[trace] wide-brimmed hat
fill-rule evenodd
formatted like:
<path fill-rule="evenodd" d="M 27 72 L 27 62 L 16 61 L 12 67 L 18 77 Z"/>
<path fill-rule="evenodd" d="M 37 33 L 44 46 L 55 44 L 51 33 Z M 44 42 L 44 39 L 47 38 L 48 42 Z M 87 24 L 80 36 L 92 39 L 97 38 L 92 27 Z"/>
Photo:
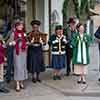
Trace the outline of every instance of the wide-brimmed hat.
<path fill-rule="evenodd" d="M 41 24 L 42 23 L 38 20 L 34 20 L 32 21 L 31 22 L 32 27 L 34 24 L 35 24 L 40 26 Z"/>
<path fill-rule="evenodd" d="M 71 23 L 75 24 L 75 21 L 73 17 L 70 17 L 67 23 L 70 24 Z"/>

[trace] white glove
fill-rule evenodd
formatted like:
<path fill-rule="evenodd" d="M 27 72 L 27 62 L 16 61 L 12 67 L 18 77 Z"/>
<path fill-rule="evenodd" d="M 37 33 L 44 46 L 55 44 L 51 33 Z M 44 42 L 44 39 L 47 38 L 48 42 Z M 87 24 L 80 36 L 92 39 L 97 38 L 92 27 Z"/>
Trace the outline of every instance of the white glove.
<path fill-rule="evenodd" d="M 7 61 L 7 59 L 8 58 L 4 57 L 4 61 Z"/>
<path fill-rule="evenodd" d="M 34 38 L 32 38 L 31 43 L 34 43 Z"/>
<path fill-rule="evenodd" d="M 9 42 L 9 46 L 12 46 L 14 44 L 11 42 Z"/>
<path fill-rule="evenodd" d="M 68 43 L 68 42 L 64 37 L 63 42 Z"/>
<path fill-rule="evenodd" d="M 40 38 L 40 43 L 44 44 L 43 43 L 43 41 L 41 37 Z"/>
<path fill-rule="evenodd" d="M 4 45 L 5 43 L 5 41 L 1 41 L 3 42 Z"/>
<path fill-rule="evenodd" d="M 28 35 L 24 34 L 24 38 L 25 37 Z"/>
<path fill-rule="evenodd" d="M 5 44 L 2 45 L 3 48 L 7 48 Z"/>
<path fill-rule="evenodd" d="M 72 44 L 71 46 L 70 44 L 70 48 L 73 48 Z"/>
<path fill-rule="evenodd" d="M 12 45 L 15 46 L 16 42 L 14 41 L 12 41 Z"/>
<path fill-rule="evenodd" d="M 26 41 L 26 45 L 29 45 L 31 43 L 27 42 Z"/>
<path fill-rule="evenodd" d="M 21 34 L 17 35 L 21 38 Z"/>

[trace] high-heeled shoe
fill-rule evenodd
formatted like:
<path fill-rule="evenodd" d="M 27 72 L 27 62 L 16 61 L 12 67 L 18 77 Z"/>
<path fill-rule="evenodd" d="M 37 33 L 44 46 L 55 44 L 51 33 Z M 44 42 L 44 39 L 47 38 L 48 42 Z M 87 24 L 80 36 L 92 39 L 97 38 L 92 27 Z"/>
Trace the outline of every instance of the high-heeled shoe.
<path fill-rule="evenodd" d="M 78 84 L 82 83 L 82 80 L 78 80 L 77 82 Z"/>
<path fill-rule="evenodd" d="M 20 88 L 22 89 L 26 89 L 25 88 L 23 84 L 20 84 Z"/>
<path fill-rule="evenodd" d="M 20 83 L 18 81 L 16 84 L 16 92 L 20 92 L 21 88 L 20 90 Z"/>
<path fill-rule="evenodd" d="M 78 84 L 82 83 L 82 78 L 80 78 L 77 82 Z"/>
<path fill-rule="evenodd" d="M 83 78 L 82 83 L 85 84 L 86 84 L 86 80 L 87 79 Z"/>
<path fill-rule="evenodd" d="M 20 90 L 20 86 L 17 86 L 16 88 L 16 92 L 20 92 L 21 88 Z"/>

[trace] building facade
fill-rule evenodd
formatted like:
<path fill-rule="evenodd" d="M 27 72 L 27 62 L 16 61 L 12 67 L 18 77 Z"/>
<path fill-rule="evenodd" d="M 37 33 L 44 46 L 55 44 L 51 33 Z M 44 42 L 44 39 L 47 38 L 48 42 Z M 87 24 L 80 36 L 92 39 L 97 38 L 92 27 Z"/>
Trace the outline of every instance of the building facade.
<path fill-rule="evenodd" d="M 55 24 L 53 23 L 63 24 L 62 9 L 64 0 L 59 0 L 59 3 L 58 0 L 4 0 L 6 1 L 1 8 L 5 9 L 5 11 L 3 11 L 3 12 L 0 16 L 4 17 L 5 16 L 9 16 L 12 18 L 10 19 L 14 19 L 11 17 L 18 16 L 22 16 L 20 17 L 24 18 L 26 25 L 27 31 L 30 31 L 31 29 L 30 23 L 33 19 L 37 19 L 41 21 L 42 25 L 41 26 L 41 31 L 49 33 L 49 31 L 50 23 Z M 3 0 L 2 1 L 3 3 Z M 2 18 L 1 19 L 2 21 Z"/>
<path fill-rule="evenodd" d="M 10 21 L 12 23 L 13 23 L 13 19 L 18 18 L 16 17 L 21 17 L 25 22 L 27 32 L 31 31 L 31 27 L 30 22 L 35 19 L 39 20 L 41 21 L 41 25 L 40 29 L 41 31 L 47 33 L 48 35 L 48 39 L 49 37 L 49 35 L 54 32 L 54 28 L 56 24 L 63 24 L 63 13 L 62 15 L 63 4 L 64 0 L 58 0 L 60 1 L 56 0 L 0 0 L 0 30 L 1 28 L 0 32 L 2 32 L 3 28 L 4 27 L 2 27 L 4 23 L 7 23 L 4 21 Z M 48 50 L 46 48 L 47 52 L 45 51 L 44 57 L 46 66 L 50 65 L 49 64 L 49 56 L 48 49 L 49 49 L 47 45 Z M 6 16 L 7 18 L 7 20 L 6 20 L 5 19 Z"/>
<path fill-rule="evenodd" d="M 9 18 L 7 19 L 12 23 L 14 18 L 17 16 L 17 17 L 20 16 L 25 22 L 27 32 L 31 31 L 31 27 L 30 22 L 35 19 L 39 20 L 41 21 L 41 25 L 40 29 L 41 31 L 47 33 L 48 35 L 48 39 L 50 34 L 54 33 L 54 29 L 57 24 L 59 24 L 63 25 L 64 20 L 63 22 L 64 17 L 62 12 L 64 3 L 65 0 L 0 0 L 0 32 L 1 32 L 4 21 L 5 16 Z M 66 20 L 71 16 L 75 16 L 75 6 L 73 2 L 73 0 L 69 0 L 68 5 L 68 9 L 66 10 L 68 15 Z M 93 17 L 95 28 L 95 30 L 97 26 L 98 28 L 97 22 L 99 25 L 99 17 L 95 16 L 97 17 Z M 98 3 L 97 3 L 96 7 L 94 8 L 98 10 L 97 11 L 99 11 L 98 9 L 100 9 L 100 4 Z M 100 0 L 98 0 L 96 1 L 99 2 Z M 89 29 L 88 32 L 90 33 Z"/>
<path fill-rule="evenodd" d="M 98 16 L 94 16 L 92 17 L 94 22 L 94 33 L 100 25 L 100 0 L 97 0 L 97 1 L 94 11 L 95 9 L 95 13 L 96 11 L 99 15 Z"/>

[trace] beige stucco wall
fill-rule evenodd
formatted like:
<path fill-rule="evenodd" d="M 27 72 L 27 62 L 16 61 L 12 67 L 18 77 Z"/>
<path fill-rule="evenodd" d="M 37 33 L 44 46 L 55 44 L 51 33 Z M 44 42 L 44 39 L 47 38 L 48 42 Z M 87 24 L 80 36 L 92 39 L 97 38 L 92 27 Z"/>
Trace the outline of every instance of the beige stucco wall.
<path fill-rule="evenodd" d="M 26 11 L 26 19 L 25 17 L 26 21 L 26 25 L 27 31 L 30 31 L 31 30 L 31 26 L 30 23 L 33 19 L 33 5 L 32 0 L 27 0 L 27 3 L 26 8 L 27 6 Z"/>
<path fill-rule="evenodd" d="M 95 16 L 93 17 L 94 23 L 94 32 L 98 27 L 99 25 L 100 27 L 100 15 L 99 16 Z M 100 4 L 96 4 L 95 9 L 96 13 L 100 14 L 100 8 Z"/>

